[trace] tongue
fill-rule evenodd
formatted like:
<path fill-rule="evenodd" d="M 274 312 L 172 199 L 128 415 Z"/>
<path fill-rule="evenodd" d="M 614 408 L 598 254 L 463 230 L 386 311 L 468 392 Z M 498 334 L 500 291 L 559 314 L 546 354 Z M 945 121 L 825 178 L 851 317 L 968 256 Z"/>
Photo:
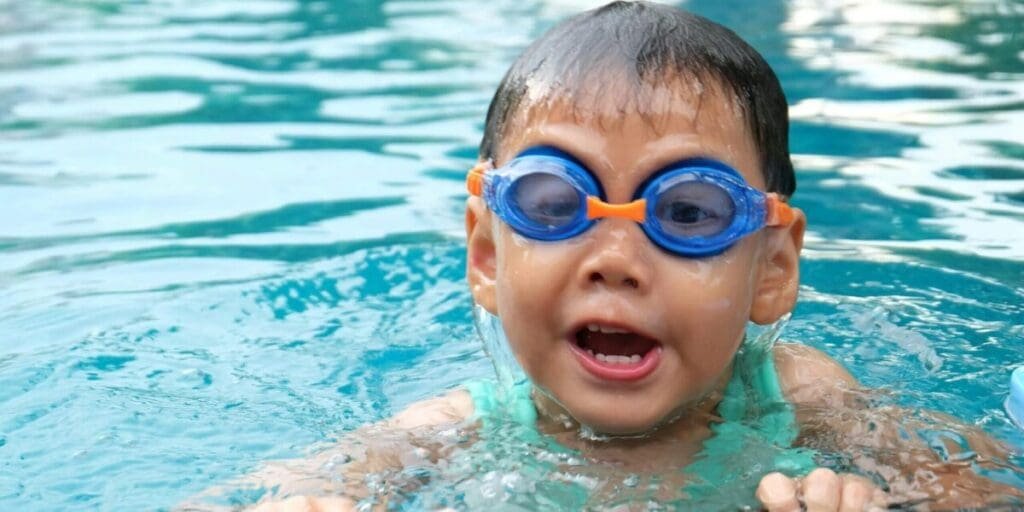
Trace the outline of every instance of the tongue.
<path fill-rule="evenodd" d="M 631 333 L 614 333 L 588 332 L 585 343 L 585 347 L 592 350 L 596 353 L 601 353 L 607 355 L 618 355 L 622 356 L 643 355 L 650 350 L 654 346 L 654 342 L 647 338 Z"/>

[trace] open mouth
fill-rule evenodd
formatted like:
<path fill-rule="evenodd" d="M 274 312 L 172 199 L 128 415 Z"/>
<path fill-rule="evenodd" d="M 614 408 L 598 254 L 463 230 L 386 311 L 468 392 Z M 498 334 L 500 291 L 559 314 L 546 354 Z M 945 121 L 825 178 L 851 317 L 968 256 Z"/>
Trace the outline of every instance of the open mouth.
<path fill-rule="evenodd" d="M 638 380 L 651 373 L 660 362 L 661 344 L 656 340 L 620 327 L 591 323 L 576 330 L 571 340 L 573 351 L 582 366 L 591 373 L 603 379 L 625 381 Z"/>

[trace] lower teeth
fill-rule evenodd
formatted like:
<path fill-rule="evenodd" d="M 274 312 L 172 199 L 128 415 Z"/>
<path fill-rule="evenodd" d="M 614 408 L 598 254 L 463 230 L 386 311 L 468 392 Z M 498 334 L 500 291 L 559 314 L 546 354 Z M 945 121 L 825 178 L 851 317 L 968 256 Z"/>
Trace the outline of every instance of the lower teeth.
<path fill-rule="evenodd" d="M 642 359 L 641 355 L 635 354 L 631 356 L 607 355 L 600 353 L 595 354 L 591 349 L 587 351 L 599 361 L 614 364 L 634 364 L 639 363 Z"/>

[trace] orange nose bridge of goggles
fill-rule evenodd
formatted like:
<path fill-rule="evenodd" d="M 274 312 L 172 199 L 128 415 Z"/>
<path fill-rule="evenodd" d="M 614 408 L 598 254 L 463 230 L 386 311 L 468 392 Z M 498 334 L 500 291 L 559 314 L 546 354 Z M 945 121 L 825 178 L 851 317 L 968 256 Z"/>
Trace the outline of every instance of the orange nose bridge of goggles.
<path fill-rule="evenodd" d="M 646 199 L 640 199 L 624 204 L 610 204 L 605 202 L 594 196 L 587 196 L 587 216 L 588 220 L 610 217 L 616 217 L 629 219 L 642 224 L 646 217 Z"/>

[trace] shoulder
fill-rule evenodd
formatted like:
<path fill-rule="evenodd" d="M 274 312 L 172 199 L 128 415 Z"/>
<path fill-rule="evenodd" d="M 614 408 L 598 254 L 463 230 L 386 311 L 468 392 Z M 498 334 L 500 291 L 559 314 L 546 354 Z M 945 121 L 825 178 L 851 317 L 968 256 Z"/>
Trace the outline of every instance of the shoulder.
<path fill-rule="evenodd" d="M 779 343 L 774 347 L 773 356 L 781 389 L 784 395 L 791 403 L 816 406 L 834 406 L 842 402 L 847 391 L 858 388 L 860 383 L 839 363 L 821 351 L 809 346 L 797 343 Z"/>
<path fill-rule="evenodd" d="M 425 400 L 412 404 L 386 422 L 389 427 L 400 429 L 410 429 L 456 423 L 466 420 L 473 414 L 474 410 L 472 398 L 466 390 L 460 388 L 441 396 Z"/>

